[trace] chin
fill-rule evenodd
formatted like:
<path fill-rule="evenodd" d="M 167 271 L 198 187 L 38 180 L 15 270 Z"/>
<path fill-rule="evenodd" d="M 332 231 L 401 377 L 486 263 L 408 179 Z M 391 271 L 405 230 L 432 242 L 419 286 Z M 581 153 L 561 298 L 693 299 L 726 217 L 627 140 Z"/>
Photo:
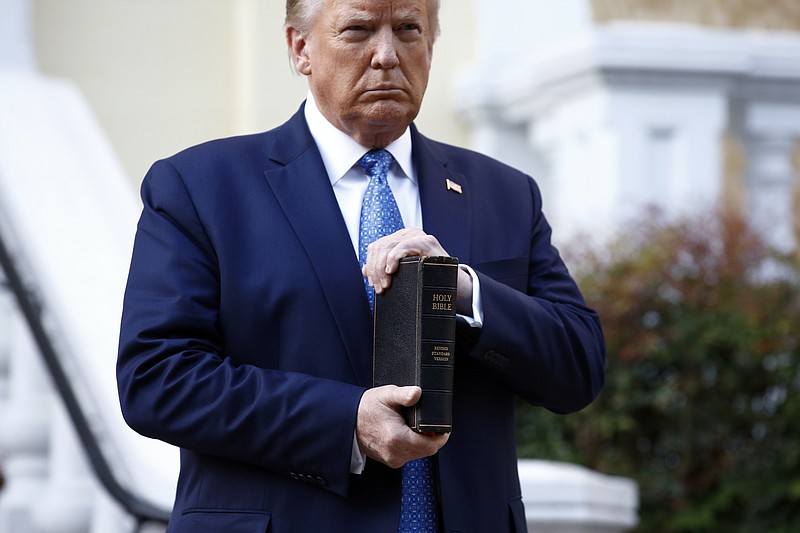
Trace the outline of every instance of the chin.
<path fill-rule="evenodd" d="M 389 100 L 385 101 L 376 102 L 370 105 L 368 110 L 362 115 L 367 122 L 378 125 L 382 124 L 406 127 L 415 119 L 418 110 L 407 104 Z"/>

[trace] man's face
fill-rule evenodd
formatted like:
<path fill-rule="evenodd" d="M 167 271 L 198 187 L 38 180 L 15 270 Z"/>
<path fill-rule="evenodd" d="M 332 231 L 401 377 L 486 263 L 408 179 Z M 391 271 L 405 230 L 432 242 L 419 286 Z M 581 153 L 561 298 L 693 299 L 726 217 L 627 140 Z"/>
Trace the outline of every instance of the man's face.
<path fill-rule="evenodd" d="M 399 137 L 418 114 L 427 85 L 431 62 L 433 39 L 430 26 L 427 0 L 324 0 L 309 35 L 293 39 L 290 30 L 289 41 L 299 72 L 308 75 L 310 88 L 323 115 L 337 127 L 366 147 L 382 147 Z"/>

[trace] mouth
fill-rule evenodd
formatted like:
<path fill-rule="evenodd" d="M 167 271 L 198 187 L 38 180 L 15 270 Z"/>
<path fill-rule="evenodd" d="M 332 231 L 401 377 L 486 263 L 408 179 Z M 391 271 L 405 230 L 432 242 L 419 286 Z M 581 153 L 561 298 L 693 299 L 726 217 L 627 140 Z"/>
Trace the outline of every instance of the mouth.
<path fill-rule="evenodd" d="M 386 84 L 381 84 L 374 87 L 367 89 L 366 93 L 383 93 L 387 94 L 398 93 L 403 92 L 403 89 L 394 85 Z"/>

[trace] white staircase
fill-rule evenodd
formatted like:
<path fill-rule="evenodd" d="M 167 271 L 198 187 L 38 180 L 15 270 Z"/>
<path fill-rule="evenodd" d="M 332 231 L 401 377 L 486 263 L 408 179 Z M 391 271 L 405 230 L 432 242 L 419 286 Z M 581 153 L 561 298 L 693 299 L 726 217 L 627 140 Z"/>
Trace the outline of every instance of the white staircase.
<path fill-rule="evenodd" d="M 48 338 L 88 430 L 83 438 L 95 443 L 95 464 L 107 465 L 106 477 L 123 493 L 139 503 L 167 513 L 171 505 L 177 471 L 177 452 L 173 448 L 135 434 L 122 421 L 116 391 L 115 366 L 121 302 L 135 225 L 140 207 L 135 192 L 81 94 L 68 82 L 47 78 L 36 71 L 30 44 L 30 6 L 25 0 L 0 0 L 0 234 L 22 277 L 25 295 Z M 80 439 L 51 372 L 43 363 L 41 346 L 31 333 L 31 325 L 6 284 L 0 292 L 0 470 L 5 481 L 0 494 L 0 533 L 54 532 L 131 532 L 137 522 L 121 503 L 111 498 L 87 459 L 85 443 Z"/>

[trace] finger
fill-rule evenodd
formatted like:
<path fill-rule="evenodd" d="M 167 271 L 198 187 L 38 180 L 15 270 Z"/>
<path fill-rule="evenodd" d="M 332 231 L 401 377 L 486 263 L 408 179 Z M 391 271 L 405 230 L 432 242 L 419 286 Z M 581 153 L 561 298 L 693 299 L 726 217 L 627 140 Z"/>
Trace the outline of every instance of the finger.
<path fill-rule="evenodd" d="M 444 256 L 448 255 L 437 239 L 432 235 L 426 234 L 420 230 L 418 230 L 404 239 L 397 241 L 386 255 L 386 260 L 385 273 L 390 274 L 394 273 L 397 269 L 401 260 L 406 257 L 413 256 Z"/>
<path fill-rule="evenodd" d="M 364 274 L 370 284 L 375 290 L 379 294 L 389 287 L 391 283 L 391 274 L 386 272 L 386 258 L 388 254 L 388 248 L 375 247 L 365 266 Z"/>
<path fill-rule="evenodd" d="M 449 440 L 449 435 L 428 435 L 415 433 L 406 424 L 399 412 L 401 407 L 411 405 L 417 402 L 421 394 L 421 388 L 412 386 L 402 387 L 388 385 L 367 390 L 362 397 L 357 419 L 356 436 L 361 448 L 368 456 L 393 468 L 398 468 L 410 460 L 435 454 Z"/>
<path fill-rule="evenodd" d="M 383 385 L 372 390 L 378 395 L 378 398 L 383 404 L 393 408 L 400 407 L 408 407 L 416 404 L 421 396 L 422 390 L 419 386 L 404 386 L 400 387 L 395 385 Z"/>
<path fill-rule="evenodd" d="M 367 247 L 367 259 L 363 269 L 363 273 L 371 286 L 377 289 L 383 287 L 381 282 L 385 275 L 385 271 L 386 257 L 394 245 L 397 239 L 396 233 L 375 241 Z"/>
<path fill-rule="evenodd" d="M 407 460 L 417 459 L 424 457 L 431 456 L 435 454 L 446 444 L 450 437 L 449 433 L 444 434 L 415 434 L 412 439 L 413 447 L 407 451 Z"/>
<path fill-rule="evenodd" d="M 405 407 L 409 407 L 415 405 L 419 400 L 423 390 L 418 386 L 405 386 L 395 388 L 395 396 L 398 404 Z"/>
<path fill-rule="evenodd" d="M 403 242 L 412 241 L 426 235 L 420 228 L 414 227 L 409 227 L 397 231 L 391 234 L 378 239 L 370 244 L 367 249 L 367 258 L 366 263 L 369 270 L 384 271 L 387 257 L 393 249 Z"/>
<path fill-rule="evenodd" d="M 367 250 L 367 259 L 362 274 L 366 277 L 369 284 L 379 294 L 391 286 L 391 277 L 397 270 L 402 259 L 411 256 L 444 256 L 448 255 L 437 239 L 433 236 L 425 233 L 420 227 L 408 227 L 381 238 L 370 244 Z"/>

